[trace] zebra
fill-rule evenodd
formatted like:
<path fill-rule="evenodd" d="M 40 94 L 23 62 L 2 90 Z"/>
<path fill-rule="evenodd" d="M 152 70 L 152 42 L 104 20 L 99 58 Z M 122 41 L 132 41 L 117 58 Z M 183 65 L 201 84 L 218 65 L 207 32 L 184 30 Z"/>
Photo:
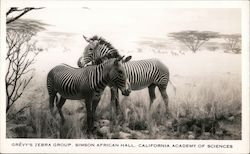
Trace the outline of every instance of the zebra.
<path fill-rule="evenodd" d="M 65 64 L 56 66 L 48 73 L 47 78 L 47 87 L 49 95 L 49 104 L 50 110 L 53 116 L 54 104 L 54 100 L 57 99 L 57 94 L 58 92 L 61 96 L 60 100 L 57 102 L 56 106 L 60 115 L 62 125 L 64 124 L 65 120 L 64 116 L 61 110 L 66 100 L 66 99 L 75 100 L 85 99 L 85 103 L 87 111 L 87 133 L 89 134 L 93 132 L 94 127 L 93 123 L 95 111 L 104 90 L 107 85 L 111 86 L 115 86 L 121 90 L 123 95 L 128 96 L 131 91 L 130 85 L 126 77 L 125 71 L 122 62 L 123 57 L 114 58 L 107 60 L 103 63 L 99 65 L 95 65 L 82 68 L 75 68 Z"/>
<path fill-rule="evenodd" d="M 168 96 L 166 90 L 169 81 L 171 83 L 169 79 L 169 69 L 160 61 L 156 59 L 146 59 L 144 60 L 132 61 L 123 64 L 124 66 L 125 72 L 129 81 L 132 90 L 140 90 L 148 87 L 148 90 L 150 98 L 150 103 L 149 108 L 150 110 L 151 106 L 156 98 L 155 92 L 155 88 L 158 87 L 166 107 L 166 113 L 169 114 L 168 103 Z M 80 57 L 78 61 L 78 66 L 83 67 L 90 63 L 97 64 L 101 63 L 103 61 L 112 57 L 119 57 L 121 54 L 113 52 L 118 52 L 114 47 L 110 45 L 111 44 L 101 37 L 95 36 L 89 39 L 84 36 L 84 39 L 89 43 L 86 47 L 84 51 L 83 56 Z M 111 88 L 111 102 L 112 106 L 116 105 L 116 113 L 118 110 L 119 104 L 118 89 L 116 88 Z M 174 88 L 174 91 L 176 91 L 175 86 L 172 84 Z M 107 52 L 111 50 L 111 53 Z"/>
<path fill-rule="evenodd" d="M 84 52 L 82 56 L 78 59 L 77 65 L 80 67 L 84 67 L 84 66 L 100 64 L 101 63 L 100 60 L 104 58 L 104 55 L 107 59 L 112 58 L 114 58 L 121 57 L 121 56 L 118 51 L 118 50 L 113 47 L 112 44 L 111 44 L 102 38 L 97 36 L 93 36 L 93 37 L 89 39 L 83 35 L 83 38 L 90 43 L 86 46 L 84 51 L 90 51 L 88 52 Z M 91 52 L 93 51 L 102 51 L 100 52 Z M 126 58 L 131 58 L 131 56 L 130 56 Z M 90 53 L 92 54 L 89 54 Z M 88 63 L 85 63 L 86 62 Z"/>

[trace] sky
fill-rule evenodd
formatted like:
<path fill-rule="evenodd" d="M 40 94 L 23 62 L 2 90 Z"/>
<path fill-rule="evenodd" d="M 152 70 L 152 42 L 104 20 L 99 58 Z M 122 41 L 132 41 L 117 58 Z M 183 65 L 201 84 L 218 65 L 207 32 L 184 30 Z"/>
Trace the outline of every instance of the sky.
<path fill-rule="evenodd" d="M 241 14 L 240 9 L 226 8 L 166 8 L 161 6 L 155 7 L 93 7 L 80 7 L 49 7 L 38 10 L 31 11 L 22 18 L 38 20 L 47 24 L 46 30 L 38 34 L 38 46 L 45 49 L 45 52 L 40 53 L 36 61 L 36 69 L 42 71 L 46 71 L 58 64 L 66 63 L 77 68 L 77 64 L 76 62 L 88 43 L 82 37 L 83 34 L 88 37 L 95 35 L 101 36 L 111 43 L 121 54 L 125 55 L 130 52 L 126 51 L 138 51 L 141 47 L 140 41 L 143 42 L 152 41 L 158 43 L 162 41 L 164 45 L 168 40 L 167 34 L 171 32 L 176 32 L 184 30 L 214 31 L 227 34 L 234 33 L 241 33 Z M 143 55 L 137 55 L 133 52 L 133 60 L 141 59 Z M 143 54 L 149 53 L 152 49 L 150 49 L 146 52 L 142 53 Z M 148 49 L 143 48 L 143 52 Z"/>
<path fill-rule="evenodd" d="M 240 32 L 240 24 L 241 18 L 240 13 L 240 9 L 214 8 L 209 9 L 199 8 L 190 9 L 180 8 L 109 8 L 91 8 L 87 9 L 83 8 L 47 8 L 31 12 L 24 17 L 29 18 L 34 18 L 55 26 L 50 27 L 50 29 L 71 32 L 79 32 L 94 31 L 97 33 L 105 33 L 105 31 L 112 32 L 128 32 L 139 35 L 159 35 L 163 32 L 165 33 L 175 31 L 188 29 L 211 30 L 227 33 L 231 33 Z"/>
<path fill-rule="evenodd" d="M 46 27 L 48 32 L 52 32 L 73 33 L 79 36 L 83 34 L 90 37 L 90 36 L 97 35 L 102 36 L 113 43 L 118 47 L 125 48 L 128 46 L 132 47 L 135 42 L 144 38 L 166 38 L 168 33 L 184 30 L 189 30 L 214 31 L 222 33 L 241 33 L 241 16 L 240 9 L 224 8 L 180 8 L 148 7 L 138 8 L 134 7 L 128 8 L 129 7 L 113 8 L 102 7 L 97 8 L 93 7 L 88 8 L 84 7 L 77 8 L 46 8 L 30 12 L 24 17 L 39 20 L 50 25 Z"/>

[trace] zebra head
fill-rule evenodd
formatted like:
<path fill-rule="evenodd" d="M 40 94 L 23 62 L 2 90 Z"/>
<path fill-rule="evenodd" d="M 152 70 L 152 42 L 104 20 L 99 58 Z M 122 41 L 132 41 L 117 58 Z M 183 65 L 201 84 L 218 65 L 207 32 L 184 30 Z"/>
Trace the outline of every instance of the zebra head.
<path fill-rule="evenodd" d="M 102 38 L 97 36 L 93 36 L 92 38 L 88 38 L 83 35 L 83 38 L 89 43 L 85 48 L 83 54 L 84 55 L 80 57 L 78 61 L 78 65 L 79 67 L 83 67 L 89 64 L 91 65 L 95 64 L 94 65 L 102 63 L 105 58 L 114 58 L 121 57 L 121 56 L 117 50 L 108 42 L 106 40 Z"/>
<path fill-rule="evenodd" d="M 81 68 L 87 65 L 88 64 L 92 65 L 93 56 L 94 50 L 97 46 L 99 42 L 98 40 L 87 39 L 85 36 L 83 36 L 88 43 L 89 43 L 85 48 L 83 53 L 83 57 L 82 55 L 78 60 L 78 66 Z"/>
<path fill-rule="evenodd" d="M 120 89 L 123 95 L 128 96 L 130 94 L 131 90 L 130 82 L 129 81 L 125 72 L 124 66 L 121 64 L 130 60 L 130 58 L 126 58 L 125 61 L 123 60 L 124 56 L 123 56 L 121 57 L 116 58 L 113 64 L 111 69 L 109 70 L 108 74 L 110 81 L 109 86 L 112 87 L 116 87 Z"/>

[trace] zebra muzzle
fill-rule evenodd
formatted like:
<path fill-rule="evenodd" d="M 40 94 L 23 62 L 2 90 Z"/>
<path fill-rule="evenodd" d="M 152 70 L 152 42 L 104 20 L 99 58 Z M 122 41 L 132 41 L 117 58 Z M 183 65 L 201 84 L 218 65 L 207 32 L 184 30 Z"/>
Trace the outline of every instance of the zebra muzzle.
<path fill-rule="evenodd" d="M 129 95 L 131 92 L 131 90 L 127 89 L 126 90 L 122 90 L 122 95 L 126 96 L 130 96 Z"/>
<path fill-rule="evenodd" d="M 125 85 L 127 86 L 123 89 L 125 90 L 120 90 L 122 91 L 122 95 L 129 96 L 129 95 L 131 92 L 131 86 L 129 81 L 127 78 L 126 83 Z"/>

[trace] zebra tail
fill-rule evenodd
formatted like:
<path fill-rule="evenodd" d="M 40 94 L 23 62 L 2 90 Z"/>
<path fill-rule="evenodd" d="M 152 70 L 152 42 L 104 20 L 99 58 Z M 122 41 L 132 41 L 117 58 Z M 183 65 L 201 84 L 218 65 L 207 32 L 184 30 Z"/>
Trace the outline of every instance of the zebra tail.
<path fill-rule="evenodd" d="M 176 96 L 176 87 L 170 79 L 169 78 L 169 82 L 172 86 L 175 94 Z"/>
<path fill-rule="evenodd" d="M 58 100 L 59 100 L 57 94 L 56 94 L 53 102 L 50 102 L 50 105 L 49 105 L 51 113 L 53 114 L 54 106 L 54 104 L 57 104 Z"/>

